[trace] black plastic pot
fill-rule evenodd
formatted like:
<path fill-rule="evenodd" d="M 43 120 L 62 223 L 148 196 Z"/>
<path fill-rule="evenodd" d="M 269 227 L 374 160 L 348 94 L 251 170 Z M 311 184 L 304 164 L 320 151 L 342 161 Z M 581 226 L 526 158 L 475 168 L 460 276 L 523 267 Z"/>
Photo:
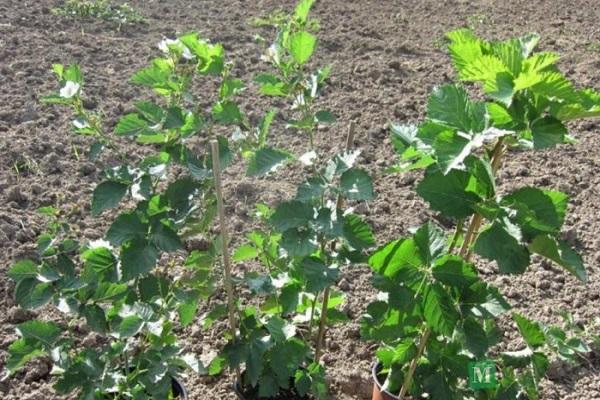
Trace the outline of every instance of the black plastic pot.
<path fill-rule="evenodd" d="M 379 379 L 379 373 L 382 368 L 381 364 L 378 362 L 373 365 L 372 371 L 372 376 L 374 384 L 373 387 L 373 391 L 372 400 L 398 400 L 399 397 L 387 391 L 382 389 L 383 384 Z"/>
<path fill-rule="evenodd" d="M 177 399 L 184 400 L 188 400 L 188 395 L 185 387 L 181 381 L 176 378 L 172 377 L 172 387 L 173 393 Z"/>
<path fill-rule="evenodd" d="M 244 391 L 240 381 L 236 380 L 235 384 L 233 386 L 234 391 L 237 396 L 238 400 L 251 400 L 255 398 L 254 396 L 252 397 L 247 397 L 244 393 Z M 280 399 L 284 398 L 292 400 L 300 399 L 300 398 L 296 396 L 290 397 L 282 397 L 280 396 L 276 399 Z"/>

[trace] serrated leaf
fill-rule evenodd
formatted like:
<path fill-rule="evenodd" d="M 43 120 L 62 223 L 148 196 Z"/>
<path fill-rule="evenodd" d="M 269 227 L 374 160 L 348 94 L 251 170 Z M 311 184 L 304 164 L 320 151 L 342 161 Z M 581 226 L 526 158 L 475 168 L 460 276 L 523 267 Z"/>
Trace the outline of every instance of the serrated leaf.
<path fill-rule="evenodd" d="M 312 254 L 318 247 L 317 237 L 314 232 L 308 229 L 302 229 L 290 228 L 283 233 L 280 245 L 288 254 L 291 257 L 303 257 Z"/>
<path fill-rule="evenodd" d="M 447 336 L 451 336 L 455 328 L 460 316 L 454 305 L 451 297 L 446 292 L 440 284 L 430 284 L 425 286 L 423 298 L 423 314 L 428 324 L 434 331 Z"/>
<path fill-rule="evenodd" d="M 502 274 L 522 274 L 530 263 L 530 256 L 526 247 L 520 243 L 517 237 L 503 226 L 498 223 L 494 223 L 489 227 L 482 231 L 474 245 L 474 249 L 476 253 L 487 259 L 496 261 Z"/>
<path fill-rule="evenodd" d="M 119 246 L 126 241 L 137 238 L 144 238 L 148 230 L 147 224 L 143 223 L 135 212 L 128 213 L 124 213 L 118 216 L 112 224 L 108 231 L 107 230 L 106 238 L 112 245 Z"/>
<path fill-rule="evenodd" d="M 477 274 L 477 272 L 473 265 L 466 263 L 460 256 L 447 255 L 437 261 L 433 269 L 433 275 L 435 279 L 444 284 L 460 288 L 467 288 L 479 280 Z"/>
<path fill-rule="evenodd" d="M 513 313 L 513 318 L 517 324 L 519 330 L 521 334 L 526 342 L 530 347 L 535 348 L 540 346 L 546 343 L 546 339 L 542 328 L 538 322 L 532 321 L 517 313 Z"/>
<path fill-rule="evenodd" d="M 375 238 L 370 226 L 360 217 L 354 214 L 347 214 L 344 218 L 344 222 L 343 229 L 344 237 L 352 247 L 358 250 L 362 250 L 375 245 Z"/>
<path fill-rule="evenodd" d="M 228 100 L 227 100 L 216 103 L 212 110 L 213 116 L 216 122 L 227 125 L 236 124 L 240 124 L 243 120 L 243 116 L 237 104 Z"/>
<path fill-rule="evenodd" d="M 50 283 L 40 283 L 37 279 L 27 278 L 21 281 L 16 285 L 15 292 L 15 301 L 22 307 L 26 309 L 33 309 L 38 308 L 48 303 L 51 299 L 53 295 L 53 290 Z"/>
<path fill-rule="evenodd" d="M 127 192 L 128 186 L 122 183 L 111 181 L 106 181 L 101 183 L 94 189 L 91 209 L 92 215 L 97 216 L 105 210 L 116 207 Z"/>
<path fill-rule="evenodd" d="M 116 135 L 123 136 L 134 136 L 150 134 L 156 133 L 150 129 L 148 123 L 137 114 L 133 112 L 132 114 L 128 114 L 121 118 L 117 124 L 114 131 Z"/>
<path fill-rule="evenodd" d="M 334 266 L 326 266 L 321 260 L 316 257 L 307 257 L 302 261 L 301 266 L 302 272 L 306 279 L 306 291 L 313 293 L 317 293 L 334 284 L 339 276 L 339 269 Z"/>
<path fill-rule="evenodd" d="M 158 253 L 157 249 L 153 245 L 142 239 L 133 239 L 125 244 L 122 248 L 120 257 L 123 280 L 129 280 L 146 273 L 152 270 L 156 264 Z"/>
<path fill-rule="evenodd" d="M 247 245 L 242 245 L 237 248 L 234 253 L 232 259 L 235 262 L 239 262 L 248 260 L 253 259 L 257 257 L 259 253 L 257 249 L 254 246 L 246 244 Z"/>
<path fill-rule="evenodd" d="M 470 101 L 468 94 L 465 89 L 457 85 L 445 85 L 434 89 L 428 100 L 427 117 L 434 122 L 456 129 L 466 133 L 481 132 L 485 128 L 486 122 L 486 109 L 483 103 Z"/>
<path fill-rule="evenodd" d="M 313 206 L 297 201 L 290 201 L 279 204 L 270 218 L 269 223 L 276 229 L 281 232 L 285 232 L 289 229 L 307 225 L 309 221 L 313 219 Z"/>
<path fill-rule="evenodd" d="M 55 323 L 51 322 L 44 322 L 37 320 L 31 320 L 17 325 L 17 330 L 22 337 L 26 340 L 31 339 L 42 343 L 46 348 L 50 348 L 58 339 L 63 331 L 61 327 Z"/>
<path fill-rule="evenodd" d="M 17 283 L 25 279 L 32 278 L 36 278 L 38 271 L 38 267 L 33 261 L 29 260 L 20 260 L 11 267 L 7 274 L 11 279 Z"/>
<path fill-rule="evenodd" d="M 316 199 L 320 199 L 322 195 L 326 192 L 327 188 L 327 182 L 323 178 L 319 177 L 312 177 L 307 180 L 298 186 L 298 188 L 296 196 L 296 200 L 303 202 L 309 202 Z"/>
<path fill-rule="evenodd" d="M 558 144 L 565 143 L 565 137 L 569 132 L 562 122 L 553 117 L 547 116 L 542 118 L 534 120 L 530 126 L 533 138 L 534 149 L 542 149 L 551 148 Z"/>
<path fill-rule="evenodd" d="M 173 252 L 181 249 L 183 245 L 176 231 L 162 223 L 160 223 L 153 229 L 149 238 L 151 243 L 152 243 L 160 250 L 166 252 Z"/>
<path fill-rule="evenodd" d="M 581 281 L 583 282 L 587 282 L 588 277 L 583 260 L 577 252 L 570 248 L 566 242 L 560 241 L 549 235 L 540 235 L 535 237 L 529 245 L 529 249 L 531 252 L 539 254 L 555 262 L 563 267 Z"/>
<path fill-rule="evenodd" d="M 251 157 L 246 174 L 248 176 L 261 176 L 274 171 L 292 158 L 292 155 L 286 151 L 281 150 L 269 147 L 258 149 Z"/>
<path fill-rule="evenodd" d="M 367 171 L 356 168 L 351 168 L 343 173 L 340 179 L 340 188 L 344 197 L 350 200 L 370 200 L 374 198 L 374 193 L 372 180 Z"/>
<path fill-rule="evenodd" d="M 407 269 L 413 273 L 417 273 L 419 268 L 423 265 L 424 261 L 421 257 L 421 252 L 413 238 L 397 240 L 390 242 L 376 250 L 370 257 L 368 262 L 372 269 L 379 274 L 388 277 L 393 278 L 402 270 Z"/>
<path fill-rule="evenodd" d="M 15 372 L 25 365 L 28 362 L 33 359 L 46 355 L 46 351 L 42 349 L 39 343 L 28 341 L 22 338 L 10 344 L 8 351 L 9 356 L 6 362 L 6 367 L 11 374 Z"/>
<path fill-rule="evenodd" d="M 126 338 L 134 336 L 141 330 L 144 324 L 143 319 L 137 316 L 134 315 L 123 318 L 118 327 L 117 332 L 120 338 Z"/>
<path fill-rule="evenodd" d="M 316 46 L 317 39 L 314 35 L 308 32 L 304 31 L 300 31 L 295 33 L 290 36 L 289 41 L 289 49 L 290 53 L 294 59 L 298 64 L 305 64 L 310 58 L 313 53 Z"/>

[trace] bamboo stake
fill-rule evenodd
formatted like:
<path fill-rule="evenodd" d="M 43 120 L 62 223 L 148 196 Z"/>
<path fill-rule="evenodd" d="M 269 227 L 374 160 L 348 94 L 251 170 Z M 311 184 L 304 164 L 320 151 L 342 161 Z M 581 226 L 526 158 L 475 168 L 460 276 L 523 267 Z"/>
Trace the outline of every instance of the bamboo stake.
<path fill-rule="evenodd" d="M 235 314 L 235 301 L 231 273 L 231 265 L 229 255 L 227 220 L 226 220 L 223 199 L 219 150 L 219 145 L 217 140 L 211 140 L 210 144 L 211 146 L 212 160 L 214 177 L 220 228 L 222 240 L 222 251 L 224 271 L 224 283 L 227 295 L 228 315 L 230 330 L 232 337 L 235 342 L 237 333 L 237 324 Z M 241 384 L 241 375 L 239 365 L 236 368 L 236 377 Z"/>
<path fill-rule="evenodd" d="M 323 300 L 320 319 L 315 352 L 315 360 L 317 363 L 321 355 L 326 325 L 330 288 L 328 287 L 324 289 Z M 355 122 L 350 122 L 345 144 L 345 151 L 348 152 L 352 148 L 355 134 Z M 341 195 L 338 195 L 336 203 L 336 210 L 341 208 L 343 205 L 343 199 Z"/>

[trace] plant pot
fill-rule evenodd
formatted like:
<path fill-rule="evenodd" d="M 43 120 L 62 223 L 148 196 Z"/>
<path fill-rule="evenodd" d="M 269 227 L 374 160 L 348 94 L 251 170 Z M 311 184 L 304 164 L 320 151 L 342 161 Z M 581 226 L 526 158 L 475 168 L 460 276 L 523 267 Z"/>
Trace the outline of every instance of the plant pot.
<path fill-rule="evenodd" d="M 380 382 L 378 374 L 382 367 L 380 363 L 378 362 L 373 365 L 372 371 L 372 376 L 374 384 L 373 389 L 372 400 L 398 400 L 399 397 L 387 391 L 382 389 L 382 382 Z"/>
<path fill-rule="evenodd" d="M 188 395 L 186 390 L 185 387 L 181 381 L 176 378 L 172 377 L 172 388 L 175 398 L 182 400 L 188 400 Z"/>
<path fill-rule="evenodd" d="M 237 379 L 233 387 L 233 388 L 239 400 L 255 400 L 259 398 L 256 392 L 251 393 L 247 393 L 243 388 L 240 381 Z M 281 394 L 276 397 L 270 399 L 275 400 L 309 400 L 313 397 L 300 397 L 296 395 L 292 394 Z"/>

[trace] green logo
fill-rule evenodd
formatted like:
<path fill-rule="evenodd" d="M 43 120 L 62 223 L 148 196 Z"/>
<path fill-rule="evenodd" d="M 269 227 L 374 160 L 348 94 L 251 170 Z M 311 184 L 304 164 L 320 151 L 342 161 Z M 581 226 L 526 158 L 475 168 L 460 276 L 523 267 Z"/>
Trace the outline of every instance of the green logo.
<path fill-rule="evenodd" d="M 468 366 L 469 374 L 469 388 L 476 390 L 494 388 L 497 386 L 496 375 L 496 366 L 494 361 L 484 360 L 485 361 L 470 362 Z"/>

